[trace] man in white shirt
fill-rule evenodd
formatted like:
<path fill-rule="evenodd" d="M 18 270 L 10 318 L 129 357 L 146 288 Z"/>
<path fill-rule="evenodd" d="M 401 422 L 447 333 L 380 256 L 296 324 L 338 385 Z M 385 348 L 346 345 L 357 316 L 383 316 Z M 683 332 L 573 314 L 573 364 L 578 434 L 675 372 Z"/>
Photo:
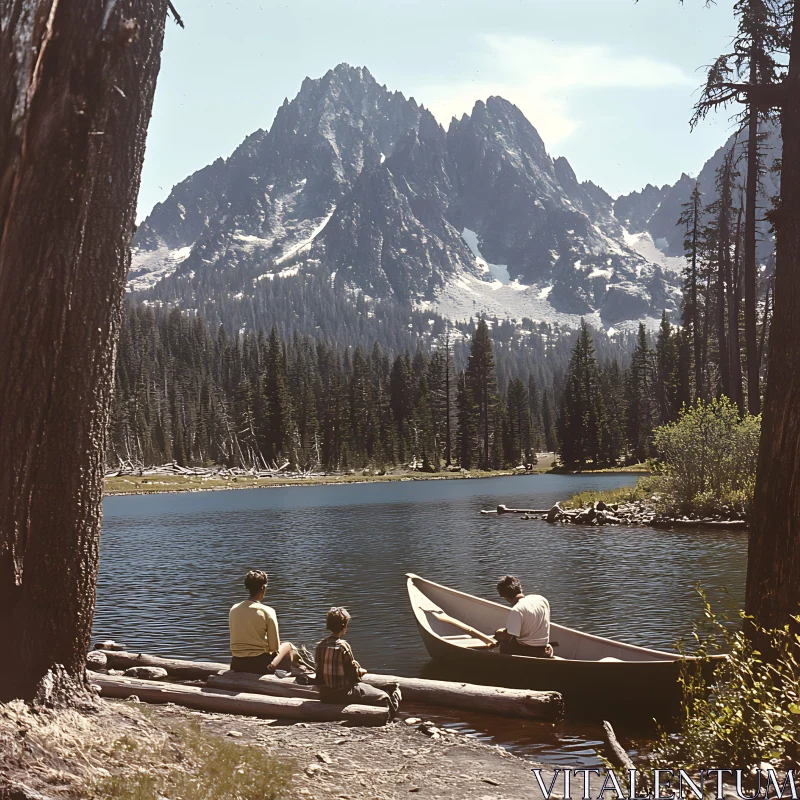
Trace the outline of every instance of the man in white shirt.
<path fill-rule="evenodd" d="M 550 623 L 550 608 L 547 599 L 541 595 L 535 594 L 527 595 L 523 594 L 520 582 L 516 577 L 507 575 L 499 580 L 497 586 L 498 593 L 513 607 L 508 616 L 507 627 L 496 632 L 500 653 L 504 654 L 523 655 L 541 658 L 550 658 L 554 653 L 549 643 Z"/>

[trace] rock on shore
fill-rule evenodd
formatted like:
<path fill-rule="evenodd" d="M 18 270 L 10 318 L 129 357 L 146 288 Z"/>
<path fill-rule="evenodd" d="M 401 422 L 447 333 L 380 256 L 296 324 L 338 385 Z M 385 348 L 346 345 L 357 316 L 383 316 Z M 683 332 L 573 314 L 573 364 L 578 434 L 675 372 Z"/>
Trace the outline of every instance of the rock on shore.
<path fill-rule="evenodd" d="M 747 522 L 744 514 L 736 511 L 709 517 L 687 516 L 677 516 L 664 513 L 661 509 L 661 497 L 655 493 L 649 499 L 617 504 L 607 504 L 601 500 L 583 507 L 567 509 L 557 502 L 541 519 L 551 523 L 558 522 L 572 524 L 597 526 L 614 525 L 669 527 L 746 528 Z"/>

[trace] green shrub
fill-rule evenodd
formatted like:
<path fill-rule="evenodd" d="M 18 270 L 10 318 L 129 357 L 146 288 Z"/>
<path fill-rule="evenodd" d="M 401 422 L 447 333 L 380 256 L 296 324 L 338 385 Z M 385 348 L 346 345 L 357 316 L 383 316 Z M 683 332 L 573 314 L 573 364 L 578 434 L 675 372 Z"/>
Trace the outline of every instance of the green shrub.
<path fill-rule="evenodd" d="M 654 445 L 660 456 L 652 468 L 664 478 L 663 489 L 679 513 L 712 513 L 725 507 L 747 512 L 752 501 L 755 479 L 761 419 L 750 415 L 740 418 L 736 406 L 725 397 L 684 409 L 676 422 L 657 428 L 654 432 Z"/>
<path fill-rule="evenodd" d="M 706 601 L 707 632 L 703 633 L 696 627 L 694 636 L 699 648 L 695 655 L 706 657 L 723 652 L 729 654 L 717 669 L 710 685 L 700 670 L 692 669 L 689 661 L 681 679 L 685 693 L 677 733 L 663 735 L 649 756 L 652 766 L 668 768 L 677 765 L 690 771 L 702 768 L 724 768 L 732 764 L 746 768 L 768 761 L 778 767 L 795 763 L 800 755 L 800 665 L 798 661 L 800 637 L 788 628 L 764 632 L 764 640 L 771 642 L 770 660 L 766 660 L 739 625 L 733 629 L 726 620 L 715 616 Z M 741 612 L 742 620 L 749 619 Z"/>
<path fill-rule="evenodd" d="M 660 479 L 648 476 L 640 478 L 635 485 L 621 487 L 610 490 L 588 490 L 575 495 L 561 504 L 565 508 L 579 508 L 588 506 L 601 500 L 608 505 L 628 503 L 648 499 L 654 494 L 660 492 L 662 488 Z"/>

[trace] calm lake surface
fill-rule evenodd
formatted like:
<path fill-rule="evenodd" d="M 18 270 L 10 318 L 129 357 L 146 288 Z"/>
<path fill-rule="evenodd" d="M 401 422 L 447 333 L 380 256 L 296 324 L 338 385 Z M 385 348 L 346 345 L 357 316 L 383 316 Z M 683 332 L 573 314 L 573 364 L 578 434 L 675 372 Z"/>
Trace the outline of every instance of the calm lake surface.
<path fill-rule="evenodd" d="M 538 475 L 466 480 L 416 481 L 224 491 L 105 498 L 95 637 L 116 639 L 132 650 L 193 659 L 220 660 L 229 658 L 227 620 L 228 607 L 245 596 L 242 580 L 247 569 L 264 568 L 271 577 L 266 601 L 278 611 L 282 638 L 311 646 L 325 635 L 324 616 L 330 605 L 346 605 L 353 615 L 348 637 L 360 662 L 372 671 L 412 676 L 434 674 L 410 611 L 404 577 L 407 571 L 495 601 L 494 582 L 505 572 L 519 575 L 525 591 L 547 595 L 554 622 L 640 645 L 671 649 L 679 638 L 686 638 L 703 611 L 695 589 L 701 583 L 715 608 L 722 610 L 743 604 L 747 549 L 746 535 L 739 532 L 671 531 L 553 525 L 512 515 L 480 515 L 478 510 L 504 503 L 510 507 L 545 508 L 580 491 L 633 484 L 636 477 L 621 474 L 589 476 Z M 556 727 L 458 714 L 441 721 L 543 761 L 587 766 L 596 763 L 597 728 L 568 722 Z"/>

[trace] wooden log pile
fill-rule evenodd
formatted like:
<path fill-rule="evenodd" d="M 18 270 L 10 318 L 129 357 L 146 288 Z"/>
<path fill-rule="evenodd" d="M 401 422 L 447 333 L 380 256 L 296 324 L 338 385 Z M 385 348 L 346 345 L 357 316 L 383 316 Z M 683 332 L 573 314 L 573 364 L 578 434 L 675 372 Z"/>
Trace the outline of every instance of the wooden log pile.
<path fill-rule="evenodd" d="M 509 508 L 503 504 L 499 504 L 494 510 L 481 510 L 481 514 L 529 514 L 544 514 L 548 513 L 548 509 L 521 509 Z"/>
<path fill-rule="evenodd" d="M 290 462 L 286 461 L 281 465 L 276 464 L 271 466 L 246 468 L 236 467 L 214 467 L 210 468 L 196 467 L 185 467 L 173 462 L 156 466 L 145 466 L 140 463 L 121 460 L 117 468 L 107 468 L 105 477 L 113 477 L 132 476 L 139 477 L 162 476 L 173 476 L 177 475 L 190 477 L 213 478 L 265 478 L 274 477 L 299 478 L 322 477 L 328 474 L 322 471 L 297 471 L 287 472 Z"/>
<path fill-rule="evenodd" d="M 564 705 L 562 696 L 558 692 L 525 690 L 485 686 L 465 683 L 401 677 L 369 673 L 362 678 L 365 683 L 383 689 L 394 682 L 399 685 L 405 702 L 473 711 L 508 717 L 555 721 L 563 717 Z M 206 680 L 208 686 L 220 690 L 238 690 L 250 693 L 260 693 L 279 697 L 318 698 L 318 689 L 313 686 L 302 686 L 289 679 L 281 679 L 271 675 L 259 676 L 232 672 L 227 664 L 216 662 L 197 662 L 110 650 L 102 650 L 106 657 L 108 668 L 119 670 L 144 667 L 164 668 L 171 679 Z"/>
<path fill-rule="evenodd" d="M 438 706 L 484 713 L 500 716 L 548 721 L 555 721 L 563 717 L 563 699 L 559 693 L 482 686 L 468 683 L 452 682 L 374 674 L 368 673 L 362 679 L 364 683 L 385 690 L 395 683 L 400 686 L 404 702 L 416 705 Z M 287 696 L 318 696 L 319 689 L 314 686 L 301 686 L 289 680 L 282 680 L 273 676 L 258 676 L 228 671 L 209 677 L 207 683 L 211 687 L 245 691 L 253 693 L 276 694 Z"/>
<path fill-rule="evenodd" d="M 388 707 L 353 704 L 344 705 L 323 703 L 318 700 L 299 697 L 278 697 L 194 686 L 118 676 L 112 676 L 91 672 L 87 675 L 91 684 L 99 687 L 101 696 L 120 699 L 127 699 L 134 696 L 147 703 L 172 703 L 201 711 L 322 722 L 343 720 L 353 725 L 368 726 L 385 725 L 389 717 Z"/>

